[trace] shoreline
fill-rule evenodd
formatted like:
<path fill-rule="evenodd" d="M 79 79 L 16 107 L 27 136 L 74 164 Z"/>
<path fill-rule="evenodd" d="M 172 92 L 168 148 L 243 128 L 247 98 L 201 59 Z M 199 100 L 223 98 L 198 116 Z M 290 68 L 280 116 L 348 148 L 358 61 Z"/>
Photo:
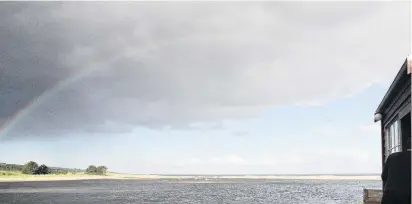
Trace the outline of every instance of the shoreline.
<path fill-rule="evenodd" d="M 174 176 L 152 175 L 123 175 L 120 174 L 116 175 L 99 176 L 91 175 L 72 175 L 68 176 L 58 175 L 45 175 L 18 177 L 0 177 L 0 183 L 5 182 L 18 182 L 41 181 L 65 181 L 88 180 L 137 180 L 146 181 L 150 180 L 155 181 L 164 181 L 164 180 L 180 182 L 207 182 L 232 181 L 257 181 L 280 180 L 350 180 L 377 181 L 381 180 L 380 176 L 322 176 Z"/>

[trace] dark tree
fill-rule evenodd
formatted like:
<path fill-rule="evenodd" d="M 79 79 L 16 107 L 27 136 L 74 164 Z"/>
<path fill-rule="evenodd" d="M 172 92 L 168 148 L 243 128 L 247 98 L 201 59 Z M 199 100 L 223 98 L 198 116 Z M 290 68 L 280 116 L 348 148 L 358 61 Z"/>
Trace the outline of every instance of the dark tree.
<path fill-rule="evenodd" d="M 50 172 L 50 170 L 46 165 L 42 164 L 42 165 L 35 169 L 32 173 L 35 174 L 49 174 Z"/>
<path fill-rule="evenodd" d="M 86 173 L 89 174 L 97 174 L 97 167 L 94 165 L 88 165 L 90 166 L 86 169 Z"/>

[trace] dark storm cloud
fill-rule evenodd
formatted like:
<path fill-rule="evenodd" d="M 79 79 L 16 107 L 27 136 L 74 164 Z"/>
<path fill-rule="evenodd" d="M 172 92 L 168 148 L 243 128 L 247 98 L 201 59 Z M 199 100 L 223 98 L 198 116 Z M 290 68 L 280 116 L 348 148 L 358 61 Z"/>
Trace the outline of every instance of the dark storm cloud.
<path fill-rule="evenodd" d="M 2 3 L 0 10 L 0 108 L 0 117 L 1 121 L 5 121 L 19 110 L 23 108 L 32 100 L 40 95 L 59 81 L 70 74 L 68 69 L 58 69 L 62 66 L 58 59 L 60 54 L 64 52 L 65 45 L 63 45 L 64 41 L 61 41 L 56 35 L 44 35 L 48 32 L 55 33 L 57 28 L 52 26 L 48 26 L 44 19 L 47 19 L 47 12 L 54 4 L 43 5 L 29 3 L 25 4 L 19 3 Z M 24 12 L 39 12 L 34 16 L 25 16 Z"/>
<path fill-rule="evenodd" d="M 137 125 L 153 128 L 169 127 L 180 128 L 190 128 L 192 123 L 213 122 L 228 118 L 251 117 L 258 115 L 262 110 L 275 105 L 327 100 L 355 93 L 371 83 L 379 83 L 395 72 L 392 67 L 397 67 L 408 50 L 409 30 L 408 12 L 401 3 L 305 4 L 277 2 L 255 3 L 226 3 L 218 4 L 209 2 L 151 3 L 78 2 L 62 3 L 1 3 L 0 17 L 0 123 L 12 119 L 15 114 L 37 97 L 45 93 L 52 93 L 38 102 L 8 131 L 3 133 L 7 137 L 34 137 L 96 132 L 101 133 L 129 131 Z M 76 79 L 53 92 L 48 92 L 72 76 Z M 373 60 L 383 57 L 387 60 L 383 62 Z M 376 49 L 378 42 L 381 49 Z"/>

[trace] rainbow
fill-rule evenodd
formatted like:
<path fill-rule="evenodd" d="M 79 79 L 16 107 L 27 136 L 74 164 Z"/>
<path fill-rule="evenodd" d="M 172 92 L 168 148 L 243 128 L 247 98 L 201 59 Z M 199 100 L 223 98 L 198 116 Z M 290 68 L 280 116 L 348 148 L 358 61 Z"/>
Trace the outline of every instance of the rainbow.
<path fill-rule="evenodd" d="M 122 57 L 133 57 L 137 54 L 133 48 L 131 51 L 132 52 L 120 53 L 107 60 L 103 62 L 95 62 L 91 64 L 89 68 L 85 68 L 81 71 L 68 77 L 45 91 L 40 95 L 32 100 L 25 106 L 19 110 L 4 123 L 0 127 L 0 139 L 1 139 L 9 135 L 9 134 L 15 127 L 19 122 L 23 120 L 42 103 L 50 98 L 55 94 L 59 92 L 74 83 L 88 76 L 94 72 L 99 70 L 112 68 L 109 65 Z M 145 49 L 141 49 L 139 54 L 145 54 L 151 50 L 155 50 L 165 46 L 185 40 L 186 39 L 182 37 L 174 40 L 174 41 L 153 42 Z"/>
<path fill-rule="evenodd" d="M 86 77 L 92 73 L 98 70 L 98 67 L 91 67 L 93 68 L 86 69 L 71 76 L 70 76 L 56 84 L 56 85 L 50 88 L 45 91 L 40 95 L 30 101 L 27 105 L 20 109 L 12 116 L 2 125 L 0 127 L 0 139 L 6 137 L 9 133 L 16 125 L 26 117 L 42 103 L 50 98 L 55 94 L 67 87 L 71 84 Z"/>
<path fill-rule="evenodd" d="M 42 103 L 50 98 L 55 94 L 59 92 L 74 83 L 88 76 L 94 72 L 100 70 L 110 68 L 110 64 L 114 62 L 125 55 L 119 54 L 111 58 L 107 61 L 101 62 L 95 62 L 91 64 L 88 68 L 84 68 L 83 70 L 72 75 L 61 81 L 55 85 L 45 91 L 40 95 L 30 101 L 27 105 L 20 109 L 2 125 L 0 127 L 0 139 L 6 137 L 10 132 L 10 131 L 14 129 L 17 124 L 25 118 L 33 111 Z"/>

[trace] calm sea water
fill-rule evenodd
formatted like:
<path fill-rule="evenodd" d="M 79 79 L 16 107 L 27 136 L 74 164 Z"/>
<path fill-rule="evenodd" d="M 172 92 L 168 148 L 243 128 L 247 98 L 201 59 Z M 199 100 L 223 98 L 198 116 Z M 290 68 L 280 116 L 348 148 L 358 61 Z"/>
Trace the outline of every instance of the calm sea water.
<path fill-rule="evenodd" d="M 88 204 L 103 204 L 107 203 L 120 204 L 146 204 L 150 203 L 173 204 L 268 204 L 357 204 L 362 202 L 362 188 L 380 188 L 380 181 L 332 181 L 286 180 L 264 181 L 225 182 L 205 183 L 183 183 L 164 181 L 152 182 L 154 181 L 110 180 L 91 180 L 87 181 L 30 182 L 18 183 L 0 183 L 0 204 L 50 204 L 54 203 L 75 204 L 83 203 Z"/>

